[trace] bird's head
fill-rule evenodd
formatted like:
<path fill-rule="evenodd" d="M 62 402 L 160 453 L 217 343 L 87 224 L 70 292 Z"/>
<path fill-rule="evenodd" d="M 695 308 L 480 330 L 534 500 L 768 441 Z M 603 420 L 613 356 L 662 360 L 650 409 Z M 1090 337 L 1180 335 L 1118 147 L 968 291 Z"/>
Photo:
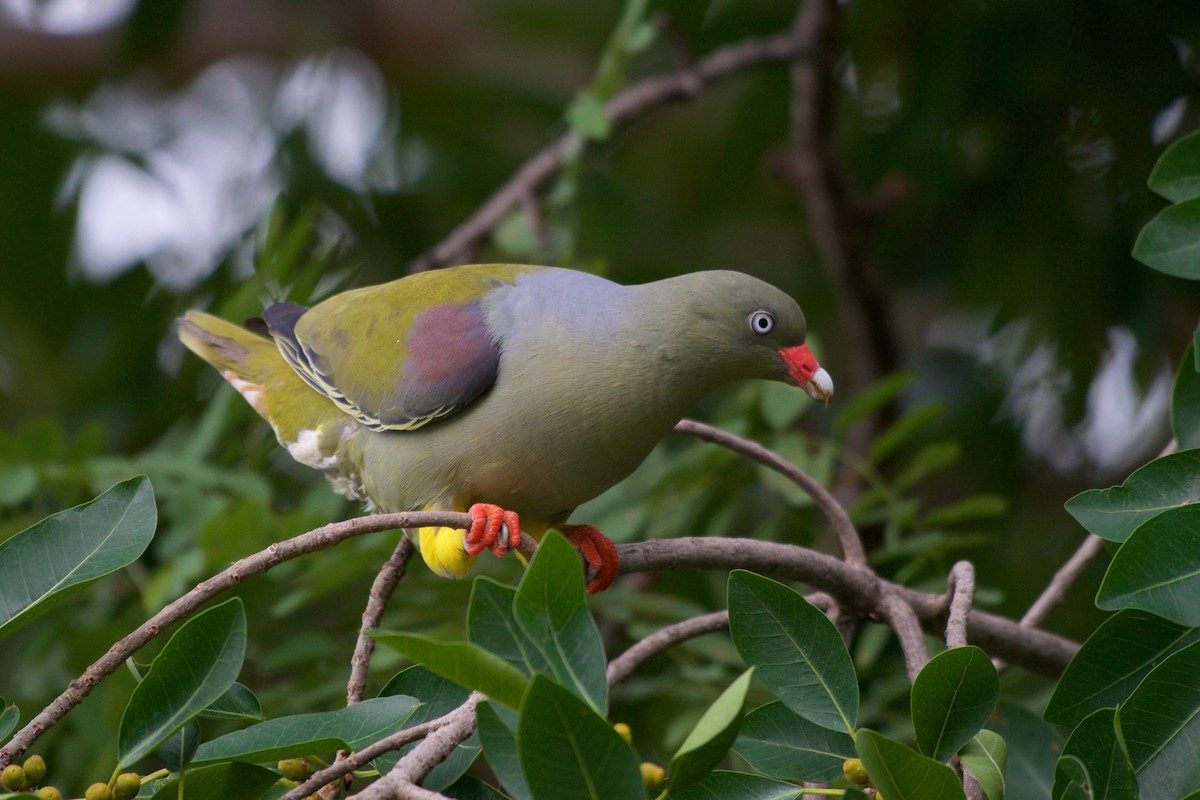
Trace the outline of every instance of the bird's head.
<path fill-rule="evenodd" d="M 803 312 L 793 298 L 771 285 L 743 273 L 718 271 L 692 274 L 707 286 L 696 296 L 701 299 L 692 312 L 707 322 L 713 346 L 725 352 L 728 361 L 736 363 L 739 377 L 765 378 L 782 381 L 802 388 L 813 399 L 828 404 L 833 395 L 833 382 L 828 372 L 822 368 L 806 343 L 807 326 Z"/>

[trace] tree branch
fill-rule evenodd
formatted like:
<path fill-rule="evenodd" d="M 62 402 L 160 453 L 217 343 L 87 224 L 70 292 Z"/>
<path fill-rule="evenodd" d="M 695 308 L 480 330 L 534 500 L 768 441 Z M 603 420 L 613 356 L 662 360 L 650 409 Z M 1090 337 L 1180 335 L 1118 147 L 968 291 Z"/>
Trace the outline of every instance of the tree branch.
<path fill-rule="evenodd" d="M 852 382 L 863 388 L 896 368 L 899 358 L 885 290 L 869 254 L 870 216 L 864 210 L 842 164 L 835 141 L 838 82 L 835 71 L 841 52 L 841 19 L 838 0 L 808 0 L 797 18 L 792 31 L 810 58 L 794 61 L 791 69 L 792 91 L 792 152 L 778 165 L 781 176 L 798 188 L 806 207 L 813 238 L 838 297 L 842 300 L 840 317 L 846 337 L 845 351 L 860 356 L 849 363 Z"/>
<path fill-rule="evenodd" d="M 630 647 L 621 655 L 610 662 L 607 669 L 608 685 L 613 686 L 625 680 L 640 666 L 653 656 L 682 641 L 720 630 L 728 628 L 728 610 L 721 610 L 689 619 L 670 625 L 639 641 Z"/>
<path fill-rule="evenodd" d="M 375 646 L 375 640 L 367 634 L 378 627 L 388 601 L 406 572 L 408 562 L 417 549 L 409 536 L 403 536 L 400 540 L 388 561 L 383 565 L 373 582 L 367 604 L 362 615 L 360 630 L 351 663 L 351 673 L 347 688 L 347 705 L 353 705 L 363 699 L 370 658 Z"/>
<path fill-rule="evenodd" d="M 833 595 L 845 609 L 864 617 L 882 617 L 879 605 L 884 594 L 892 591 L 912 608 L 927 633 L 943 636 L 948 613 L 945 596 L 922 592 L 886 581 L 868 569 L 849 565 L 831 556 L 794 545 L 745 539 L 709 537 L 683 537 L 620 545 L 621 573 L 675 569 L 747 569 L 777 578 L 802 582 Z M 968 632 L 972 642 L 1035 673 L 1058 677 L 1078 648 L 1077 643 L 1054 634 L 1021 626 L 1012 620 L 976 610 L 969 616 Z"/>
<path fill-rule="evenodd" d="M 842 505 L 818 482 L 790 462 L 757 443 L 711 425 L 685 418 L 675 425 L 674 432 L 692 436 L 727 448 L 755 462 L 766 466 L 787 477 L 803 489 L 831 522 L 847 563 L 853 566 L 865 567 L 867 562 L 860 536 Z"/>
<path fill-rule="evenodd" d="M 914 682 L 918 674 L 929 659 L 928 650 L 920 622 L 913 608 L 897 592 L 889 591 L 884 594 L 880 603 L 881 616 L 885 619 L 896 634 L 902 650 L 910 683 Z"/>
<path fill-rule="evenodd" d="M 335 764 L 315 772 L 303 782 L 286 793 L 278 800 L 302 800 L 320 789 L 368 763 L 382 754 L 396 750 L 409 743 L 425 737 L 443 725 L 454 711 L 441 717 L 396 732 L 338 760 Z"/>
<path fill-rule="evenodd" d="M 1105 550 L 1105 540 L 1093 534 L 1088 534 L 1077 550 L 1055 574 L 1050 582 L 1020 620 L 1020 624 L 1027 627 L 1037 627 L 1042 623 L 1052 610 L 1062 603 L 1067 593 L 1093 560 Z"/>
<path fill-rule="evenodd" d="M 945 633 L 947 648 L 960 647 L 968 644 L 967 630 L 969 616 L 971 612 L 975 590 L 975 573 L 972 563 L 965 561 L 960 561 L 953 566 L 950 573 L 947 595 L 948 614 Z"/>
<path fill-rule="evenodd" d="M 444 796 L 418 787 L 419 782 L 459 744 L 470 736 L 475 727 L 476 717 L 475 706 L 486 698 L 480 692 L 473 692 L 462 705 L 442 718 L 443 724 L 402 758 L 388 774 L 359 793 L 353 796 L 362 800 L 380 800 L 387 798 L 430 800 Z"/>
<path fill-rule="evenodd" d="M 106 653 L 69 684 L 67 689 L 20 730 L 0 752 L 0 766 L 9 764 L 47 729 L 55 724 L 86 698 L 99 682 L 117 670 L 126 659 L 173 623 L 189 615 L 204 603 L 250 576 L 260 574 L 288 560 L 325 549 L 355 536 L 395 529 L 439 525 L 465 528 L 471 524 L 470 515 L 463 513 L 437 512 L 413 512 L 409 513 L 371 515 L 333 523 L 269 546 L 263 550 L 239 560 L 223 571 L 202 582 L 189 592 L 165 607 L 128 635 L 114 644 Z"/>
<path fill-rule="evenodd" d="M 674 72 L 645 79 L 629 86 L 614 96 L 605 107 L 606 116 L 613 128 L 653 108 L 670 102 L 692 99 L 711 84 L 735 74 L 764 64 L 792 62 L 804 56 L 807 46 L 794 30 L 785 33 L 761 38 L 750 38 L 719 48 L 693 64 Z M 408 272 L 417 272 L 448 265 L 484 240 L 504 218 L 526 198 L 532 195 L 558 171 L 575 141 L 576 133 L 565 133 L 529 159 L 469 217 L 439 243 L 411 263 Z"/>

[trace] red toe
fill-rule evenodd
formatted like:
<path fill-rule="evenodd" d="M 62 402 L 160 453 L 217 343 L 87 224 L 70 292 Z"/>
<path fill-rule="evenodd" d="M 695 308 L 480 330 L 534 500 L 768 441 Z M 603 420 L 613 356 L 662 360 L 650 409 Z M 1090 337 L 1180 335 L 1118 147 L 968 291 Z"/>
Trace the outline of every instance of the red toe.
<path fill-rule="evenodd" d="M 521 536 L 518 515 L 514 512 L 505 510 L 498 505 L 483 503 L 475 503 L 468 510 L 472 517 L 472 526 L 464 535 L 464 545 L 468 555 L 476 555 L 486 548 L 499 557 L 518 546 Z"/>
<path fill-rule="evenodd" d="M 619 559 L 615 544 L 592 525 L 564 525 L 559 529 L 580 552 L 585 562 L 588 580 L 587 589 L 589 594 L 594 594 L 604 590 L 611 584 L 617 575 Z"/>

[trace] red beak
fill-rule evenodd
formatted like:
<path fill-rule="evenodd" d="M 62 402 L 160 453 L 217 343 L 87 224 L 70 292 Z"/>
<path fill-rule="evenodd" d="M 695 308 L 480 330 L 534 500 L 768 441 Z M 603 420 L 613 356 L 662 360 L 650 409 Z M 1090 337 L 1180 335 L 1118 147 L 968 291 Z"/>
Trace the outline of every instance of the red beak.
<path fill-rule="evenodd" d="M 782 349 L 778 352 L 786 364 L 790 380 L 800 387 L 811 397 L 828 405 L 833 395 L 833 382 L 828 372 L 821 367 L 807 345 L 800 345 Z"/>

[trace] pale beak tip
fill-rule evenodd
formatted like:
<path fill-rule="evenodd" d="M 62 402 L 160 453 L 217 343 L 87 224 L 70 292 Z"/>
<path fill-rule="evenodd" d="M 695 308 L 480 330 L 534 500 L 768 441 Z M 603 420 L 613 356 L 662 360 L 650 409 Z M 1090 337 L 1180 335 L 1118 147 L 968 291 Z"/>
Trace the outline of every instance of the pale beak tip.
<path fill-rule="evenodd" d="M 807 394 L 812 398 L 821 402 L 828 406 L 834 394 L 834 390 L 832 378 L 824 368 L 818 368 L 807 385 L 804 388 Z"/>

